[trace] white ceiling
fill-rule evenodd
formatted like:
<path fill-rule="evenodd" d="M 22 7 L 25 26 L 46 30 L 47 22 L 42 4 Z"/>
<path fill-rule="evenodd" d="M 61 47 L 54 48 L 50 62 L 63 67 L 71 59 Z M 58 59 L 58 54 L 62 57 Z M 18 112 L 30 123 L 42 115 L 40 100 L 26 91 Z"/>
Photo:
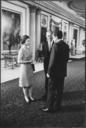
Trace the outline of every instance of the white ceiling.
<path fill-rule="evenodd" d="M 56 1 L 52 1 L 56 4 L 57 4 L 68 11 L 74 14 L 76 14 L 81 17 L 85 19 L 85 12 L 86 0 L 58 0 Z"/>

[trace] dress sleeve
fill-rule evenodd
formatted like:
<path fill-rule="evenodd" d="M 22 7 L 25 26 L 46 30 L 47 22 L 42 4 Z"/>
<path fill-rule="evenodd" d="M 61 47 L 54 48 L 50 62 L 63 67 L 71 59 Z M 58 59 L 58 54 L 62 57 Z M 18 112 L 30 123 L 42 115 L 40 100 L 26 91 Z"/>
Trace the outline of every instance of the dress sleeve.
<path fill-rule="evenodd" d="M 18 63 L 22 63 L 24 54 L 23 51 L 23 49 L 21 48 L 18 53 Z"/>

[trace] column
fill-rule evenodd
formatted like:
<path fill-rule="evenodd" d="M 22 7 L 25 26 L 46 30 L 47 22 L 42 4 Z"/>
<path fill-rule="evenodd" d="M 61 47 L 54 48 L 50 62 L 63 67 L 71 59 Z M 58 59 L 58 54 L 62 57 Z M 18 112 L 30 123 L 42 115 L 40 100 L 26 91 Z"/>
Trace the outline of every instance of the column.
<path fill-rule="evenodd" d="M 48 15 L 48 24 L 47 31 L 51 31 L 52 18 L 52 15 Z"/>
<path fill-rule="evenodd" d="M 35 51 L 36 37 L 36 10 L 34 6 L 32 9 L 31 7 L 31 20 L 30 25 L 31 23 L 30 28 L 31 26 L 30 30 L 31 30 L 30 34 L 32 47 L 33 60 L 35 60 Z"/>
<path fill-rule="evenodd" d="M 40 43 L 41 33 L 41 26 L 40 21 L 41 23 L 40 18 L 40 11 L 42 11 L 38 9 L 37 12 L 37 25 L 35 26 L 37 26 L 36 30 L 37 36 L 36 47 L 36 51 L 38 48 Z"/>
<path fill-rule="evenodd" d="M 78 25 L 77 30 L 77 46 L 76 47 L 78 48 L 80 44 L 80 29 Z"/>
<path fill-rule="evenodd" d="M 79 25 L 79 45 L 80 47 L 81 40 L 80 33 L 81 27 Z"/>
<path fill-rule="evenodd" d="M 71 47 L 71 41 L 73 38 L 73 23 L 69 22 L 69 44 Z"/>
<path fill-rule="evenodd" d="M 85 40 L 85 30 L 84 29 L 80 27 L 80 45 L 82 45 L 82 41 Z"/>

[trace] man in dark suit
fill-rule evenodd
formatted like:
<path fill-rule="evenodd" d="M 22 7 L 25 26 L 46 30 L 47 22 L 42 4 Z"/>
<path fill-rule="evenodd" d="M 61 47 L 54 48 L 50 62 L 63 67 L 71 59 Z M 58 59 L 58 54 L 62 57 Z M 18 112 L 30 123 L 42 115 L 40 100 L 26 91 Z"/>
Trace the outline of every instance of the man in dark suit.
<path fill-rule="evenodd" d="M 42 97 L 43 100 L 46 100 L 47 99 L 48 87 L 48 79 L 46 75 L 47 73 L 49 61 L 50 57 L 51 45 L 52 40 L 52 36 L 50 31 L 49 30 L 46 34 L 46 40 L 44 40 L 42 47 L 43 51 L 44 61 L 43 65 L 44 64 L 45 80 L 45 93 Z"/>
<path fill-rule="evenodd" d="M 49 111 L 55 111 L 60 109 L 61 101 L 63 92 L 64 84 L 64 80 L 67 75 L 67 64 L 69 56 L 69 47 L 62 39 L 62 31 L 56 29 L 53 33 L 53 37 L 54 43 L 52 47 L 49 63 L 47 74 L 47 76 L 49 80 L 48 91 L 47 106 L 48 107 L 41 109 L 46 112 Z"/>

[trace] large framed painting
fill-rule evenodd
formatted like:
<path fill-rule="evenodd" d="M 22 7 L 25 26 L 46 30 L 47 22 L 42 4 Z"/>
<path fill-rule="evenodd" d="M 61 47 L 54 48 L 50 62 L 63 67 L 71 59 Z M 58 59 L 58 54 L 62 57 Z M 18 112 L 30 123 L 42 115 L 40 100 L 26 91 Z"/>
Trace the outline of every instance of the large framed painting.
<path fill-rule="evenodd" d="M 20 39 L 21 25 L 21 14 L 7 10 L 3 9 L 1 11 L 1 17 L 2 15 L 1 22 L 1 31 L 2 45 L 3 47 L 2 48 L 3 52 L 5 50 L 11 50 L 9 49 L 13 50 L 17 50 L 18 48 L 18 44 L 20 43 Z"/>
<path fill-rule="evenodd" d="M 41 26 L 43 27 L 47 27 L 48 25 L 48 16 L 47 15 L 41 14 Z"/>

